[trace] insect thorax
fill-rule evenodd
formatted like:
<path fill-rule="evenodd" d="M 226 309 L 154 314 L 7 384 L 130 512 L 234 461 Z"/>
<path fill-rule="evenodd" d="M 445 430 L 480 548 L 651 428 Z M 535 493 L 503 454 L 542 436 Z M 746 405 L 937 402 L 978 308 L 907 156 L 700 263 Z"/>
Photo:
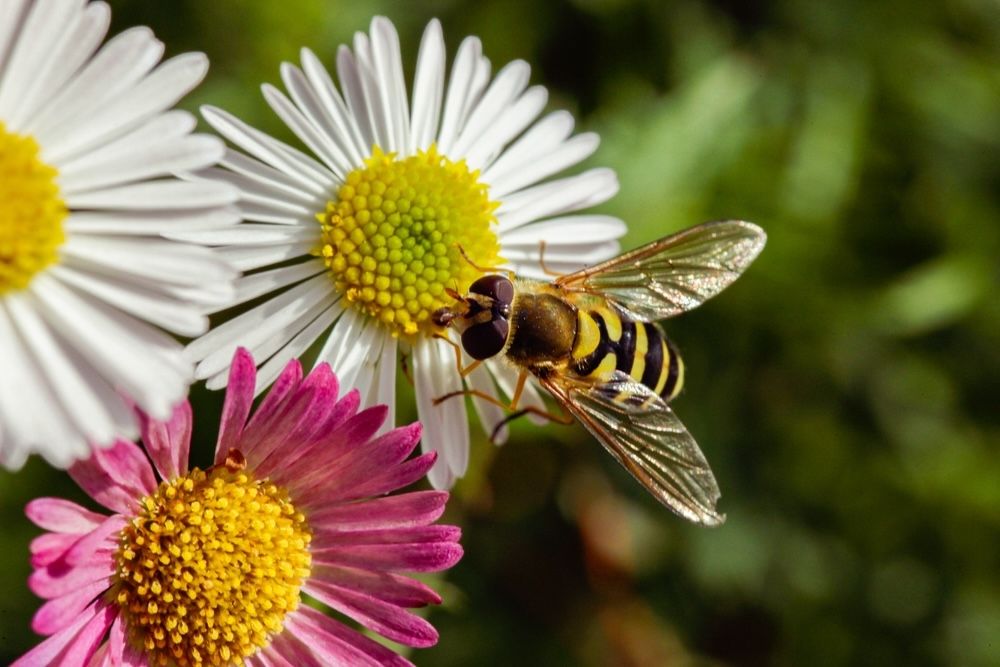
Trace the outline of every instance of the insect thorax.
<path fill-rule="evenodd" d="M 550 294 L 523 292 L 518 294 L 513 307 L 509 345 L 506 351 L 508 359 L 517 365 L 528 366 L 556 363 L 568 359 L 576 334 L 576 309 L 564 300 Z"/>

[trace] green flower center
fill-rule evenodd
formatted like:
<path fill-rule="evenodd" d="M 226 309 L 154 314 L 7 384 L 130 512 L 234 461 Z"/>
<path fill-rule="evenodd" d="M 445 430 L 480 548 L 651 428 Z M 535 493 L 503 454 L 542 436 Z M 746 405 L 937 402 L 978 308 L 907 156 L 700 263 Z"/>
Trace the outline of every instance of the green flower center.
<path fill-rule="evenodd" d="M 432 147 L 400 160 L 376 147 L 363 166 L 351 172 L 323 213 L 316 215 L 322 226 L 322 244 L 317 254 L 323 257 L 337 287 L 354 306 L 391 328 L 394 336 L 433 332 L 432 312 L 452 302 L 445 289 L 449 288 L 462 293 L 483 273 L 478 267 L 493 267 L 501 263 L 494 213 L 499 204 L 489 200 L 487 186 L 478 181 L 479 171 L 470 171 L 464 161 L 452 162 Z"/>
<path fill-rule="evenodd" d="M 69 211 L 59 195 L 56 169 L 44 163 L 39 156 L 39 147 L 33 138 L 10 133 L 0 121 L 0 295 L 27 287 L 35 275 L 58 260 L 58 249 L 65 240 L 63 222 Z"/>

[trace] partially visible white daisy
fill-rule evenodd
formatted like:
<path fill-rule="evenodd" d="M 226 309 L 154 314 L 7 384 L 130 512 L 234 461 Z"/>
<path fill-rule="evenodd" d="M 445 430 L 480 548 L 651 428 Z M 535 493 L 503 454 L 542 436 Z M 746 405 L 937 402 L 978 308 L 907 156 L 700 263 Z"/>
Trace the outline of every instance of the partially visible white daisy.
<path fill-rule="evenodd" d="M 191 343 L 187 350 L 211 389 L 225 387 L 230 361 L 237 346 L 247 346 L 262 364 L 258 392 L 275 378 L 285 363 L 325 336 L 318 360 L 336 366 L 344 385 L 357 387 L 368 403 L 394 405 L 397 350 L 410 354 L 424 448 L 441 453 L 429 476 L 435 487 L 447 487 L 468 468 L 469 428 L 463 400 L 453 399 L 434 406 L 433 399 L 462 388 L 453 346 L 438 338 L 430 314 L 451 302 L 447 288 L 463 293 L 485 268 L 507 266 L 528 277 L 545 278 L 538 261 L 541 240 L 546 242 L 545 263 L 550 269 L 564 273 L 617 254 L 624 224 L 605 215 L 566 215 L 607 200 L 619 189 L 614 172 L 601 168 L 557 179 L 549 178 L 591 155 L 599 144 L 593 132 L 572 136 L 573 117 L 561 110 L 539 119 L 548 99 L 545 87 L 529 85 L 529 66 L 521 60 L 506 65 L 494 76 L 477 37 L 462 42 L 448 77 L 441 25 L 431 20 L 422 38 L 411 95 L 407 94 L 397 33 L 389 19 L 376 17 L 368 34 L 356 33 L 353 49 L 341 45 L 337 58 L 339 88 L 311 50 L 301 50 L 302 67 L 283 62 L 280 73 L 289 95 L 268 84 L 262 87 L 267 102 L 313 154 L 309 155 L 278 141 L 214 106 L 202 110 L 207 122 L 244 152 L 228 151 L 219 168 L 199 173 L 203 178 L 235 185 L 241 192 L 240 211 L 247 222 L 229 230 L 186 233 L 183 238 L 220 248 L 221 255 L 248 274 L 238 281 L 233 305 L 264 297 L 263 302 Z M 466 378 L 470 386 L 494 397 L 512 392 L 517 373 L 495 361 L 482 365 Z M 499 406 L 473 399 L 486 432 L 492 432 L 505 416 Z M 521 405 L 543 406 L 538 391 L 530 386 Z"/>
<path fill-rule="evenodd" d="M 31 453 L 40 453 L 53 465 L 64 467 L 89 454 L 92 446 L 110 445 L 116 437 L 134 438 L 139 432 L 130 401 L 158 419 L 165 419 L 185 396 L 194 371 L 180 344 L 161 330 L 194 337 L 208 329 L 204 311 L 232 299 L 233 270 L 206 248 L 165 238 L 169 233 L 236 224 L 235 191 L 225 184 L 181 181 L 172 174 L 209 167 L 221 157 L 225 148 L 216 137 L 191 134 L 197 120 L 189 113 L 167 110 L 201 81 L 209 66 L 203 53 L 184 54 L 158 65 L 164 48 L 147 27 L 131 28 L 101 46 L 110 24 L 108 4 L 81 0 L 1 0 L 0 5 L 0 465 L 17 469 Z"/>

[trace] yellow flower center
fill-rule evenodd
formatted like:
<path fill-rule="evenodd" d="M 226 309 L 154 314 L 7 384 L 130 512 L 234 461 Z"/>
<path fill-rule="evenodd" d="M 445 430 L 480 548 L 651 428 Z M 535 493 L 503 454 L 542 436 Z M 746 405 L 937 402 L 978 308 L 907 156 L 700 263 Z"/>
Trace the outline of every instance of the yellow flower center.
<path fill-rule="evenodd" d="M 310 533 L 304 515 L 295 509 L 284 490 L 267 480 L 257 480 L 243 470 L 220 466 L 206 472 L 196 469 L 181 477 L 162 482 L 154 494 L 143 499 L 141 511 L 122 532 L 117 557 L 116 581 L 111 594 L 123 613 L 131 642 L 148 656 L 150 665 L 239 665 L 282 629 L 286 615 L 298 606 L 300 589 L 311 568 Z"/>
<path fill-rule="evenodd" d="M 30 137 L 10 133 L 0 121 L 0 295 L 27 287 L 33 276 L 58 260 L 58 249 L 65 240 L 63 223 L 68 211 L 60 197 L 57 182 L 57 170 L 40 160 L 38 144 Z"/>
<path fill-rule="evenodd" d="M 394 335 L 433 331 L 432 312 L 451 302 L 446 287 L 464 293 L 472 282 L 483 273 L 477 267 L 494 267 L 500 263 L 498 238 L 494 230 L 496 203 L 489 199 L 487 186 L 478 181 L 479 171 L 470 171 L 464 161 L 452 162 L 432 147 L 400 160 L 376 147 L 364 166 L 351 172 L 323 213 L 316 215 L 322 226 L 322 245 L 318 252 L 324 259 L 338 288 L 352 304 L 391 328 Z"/>

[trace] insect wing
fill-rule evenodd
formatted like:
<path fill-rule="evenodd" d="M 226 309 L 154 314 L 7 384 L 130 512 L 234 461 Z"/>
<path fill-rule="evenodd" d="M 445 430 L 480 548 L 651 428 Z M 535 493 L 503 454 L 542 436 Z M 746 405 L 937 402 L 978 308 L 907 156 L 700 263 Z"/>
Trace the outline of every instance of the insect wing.
<path fill-rule="evenodd" d="M 557 278 L 555 284 L 566 289 L 601 293 L 617 302 L 638 317 L 650 321 L 664 319 L 692 309 L 719 293 L 738 278 L 760 253 L 766 241 L 766 234 L 759 226 L 744 221 L 733 220 L 704 223 L 583 270 Z"/>
<path fill-rule="evenodd" d="M 674 512 L 692 521 L 709 525 L 720 525 L 726 518 L 715 509 L 720 493 L 712 471 L 694 439 L 666 403 L 650 389 L 619 371 L 609 382 L 598 385 L 588 385 L 560 376 L 540 379 L 542 383 L 650 493 Z"/>

